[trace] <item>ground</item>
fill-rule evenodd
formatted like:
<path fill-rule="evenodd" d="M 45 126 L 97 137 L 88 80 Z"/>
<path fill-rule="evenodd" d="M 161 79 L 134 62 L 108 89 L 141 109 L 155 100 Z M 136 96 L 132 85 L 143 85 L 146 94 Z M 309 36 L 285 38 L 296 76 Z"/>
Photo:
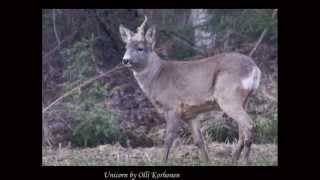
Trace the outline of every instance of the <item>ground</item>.
<path fill-rule="evenodd" d="M 173 148 L 169 157 L 170 160 L 166 163 L 161 162 L 164 147 L 138 148 L 125 148 L 119 145 L 103 145 L 93 148 L 81 148 L 83 149 L 65 148 L 55 149 L 44 147 L 42 151 L 43 153 L 42 160 L 44 166 L 131 166 L 178 166 L 243 166 L 244 164 L 242 160 L 237 163 L 231 163 L 231 154 L 234 144 L 216 143 L 210 143 L 208 146 L 208 152 L 210 160 L 210 163 L 201 163 L 198 157 L 198 150 L 196 146 L 192 145 L 178 145 Z M 278 162 L 278 149 L 276 144 L 253 144 L 252 146 L 251 161 L 253 166 L 277 166 Z"/>

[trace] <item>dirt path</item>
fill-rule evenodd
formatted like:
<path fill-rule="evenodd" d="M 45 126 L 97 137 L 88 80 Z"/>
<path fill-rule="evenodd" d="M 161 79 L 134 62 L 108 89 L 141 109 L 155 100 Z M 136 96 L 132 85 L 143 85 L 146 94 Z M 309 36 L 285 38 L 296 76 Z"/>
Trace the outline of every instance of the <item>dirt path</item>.
<path fill-rule="evenodd" d="M 66 148 L 62 148 L 58 150 L 43 148 L 43 155 L 42 160 L 44 166 L 106 166 L 125 166 L 130 165 L 137 166 L 151 166 L 155 165 L 162 166 L 172 165 L 185 166 L 227 166 L 244 165 L 241 160 L 236 164 L 231 163 L 231 154 L 233 146 L 232 144 L 217 143 L 212 143 L 208 145 L 209 156 L 210 158 L 210 163 L 200 163 L 198 156 L 198 148 L 192 145 L 179 145 L 172 149 L 169 159 L 171 160 L 166 164 L 162 162 L 161 163 L 163 147 L 139 148 L 124 148 L 119 145 L 103 145 L 93 148 L 74 149 Z M 278 152 L 277 145 L 273 144 L 258 144 L 260 145 L 253 144 L 251 156 L 253 166 L 276 166 L 278 159 Z"/>

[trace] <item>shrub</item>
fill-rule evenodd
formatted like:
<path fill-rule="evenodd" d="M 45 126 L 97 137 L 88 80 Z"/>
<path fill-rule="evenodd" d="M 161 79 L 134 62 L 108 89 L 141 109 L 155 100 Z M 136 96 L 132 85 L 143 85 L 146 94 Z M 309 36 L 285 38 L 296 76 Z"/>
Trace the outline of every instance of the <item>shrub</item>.
<path fill-rule="evenodd" d="M 93 76 L 97 74 L 96 67 L 97 63 L 93 49 L 93 45 L 95 40 L 95 38 L 93 34 L 90 38 L 84 38 L 79 41 L 74 42 L 69 48 L 64 48 L 61 52 L 61 54 L 64 60 L 65 66 L 64 64 L 65 67 L 63 71 L 63 77 L 67 83 L 66 82 L 67 86 L 64 88 L 67 90 L 73 87 L 80 82 L 88 78 Z"/>
<path fill-rule="evenodd" d="M 120 128 L 118 117 L 115 113 L 103 106 L 106 93 L 108 93 L 105 86 L 107 86 L 102 82 L 96 81 L 89 86 L 70 96 L 65 99 L 65 107 L 71 118 L 72 134 L 70 138 L 72 145 L 77 146 L 94 146 L 108 143 L 112 144 L 118 142 L 122 144 L 126 144 L 126 137 Z M 66 48 L 61 52 L 65 60 L 66 60 L 63 75 L 66 81 L 65 91 L 68 91 L 80 83 L 96 75 L 96 66 L 98 62 L 95 59 L 93 48 L 93 44 L 95 39 L 93 34 L 90 38 L 75 42 L 70 48 Z"/>
<path fill-rule="evenodd" d="M 276 112 L 269 118 L 265 118 L 259 115 L 252 119 L 255 121 L 256 128 L 255 126 L 255 136 L 254 143 L 260 144 L 267 143 L 277 143 L 278 131 L 278 121 L 277 112 Z M 235 122 L 230 123 L 226 123 L 225 121 L 218 120 L 213 123 L 209 123 L 211 124 L 204 130 L 204 136 L 210 141 L 227 142 L 231 142 L 235 140 L 238 140 L 238 127 Z"/>
<path fill-rule="evenodd" d="M 220 10 L 214 9 L 216 10 L 210 10 L 212 17 L 211 21 L 208 24 L 212 32 L 216 32 L 220 39 L 225 33 L 229 29 L 248 37 L 252 37 L 253 39 L 257 39 L 265 28 L 270 28 L 265 38 L 268 41 L 277 42 L 277 18 L 272 18 L 273 9 L 234 9 L 232 10 L 228 9 Z"/>
<path fill-rule="evenodd" d="M 278 138 L 278 116 L 276 111 L 270 119 L 268 119 L 261 118 L 261 117 L 256 119 L 256 134 L 255 143 L 277 143 L 278 141 L 277 136 Z"/>
<path fill-rule="evenodd" d="M 226 142 L 231 142 L 238 138 L 238 130 L 237 125 L 234 124 L 236 123 L 228 123 L 224 120 L 217 120 L 219 121 L 215 121 L 208 126 L 205 130 L 203 135 L 209 139 L 209 141 Z"/>
<path fill-rule="evenodd" d="M 117 116 L 112 112 L 107 110 L 100 107 L 96 107 L 89 111 L 73 111 L 74 116 L 73 127 L 73 132 L 71 137 L 71 141 L 73 145 L 78 146 L 96 146 L 100 144 L 113 144 L 120 141 L 120 144 L 126 144 L 126 138 L 123 134 L 120 128 Z"/>

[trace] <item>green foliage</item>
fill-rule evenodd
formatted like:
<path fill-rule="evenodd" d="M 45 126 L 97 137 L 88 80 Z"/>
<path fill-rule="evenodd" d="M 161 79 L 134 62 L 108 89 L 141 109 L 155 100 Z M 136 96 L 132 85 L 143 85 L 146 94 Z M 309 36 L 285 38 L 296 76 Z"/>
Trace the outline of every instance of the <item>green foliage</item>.
<path fill-rule="evenodd" d="M 71 139 L 72 144 L 78 146 L 96 146 L 100 144 L 113 144 L 117 142 L 124 144 L 126 140 L 126 138 L 122 133 L 120 129 L 118 120 L 116 115 L 110 111 L 107 110 L 100 107 L 95 106 L 92 110 L 88 111 L 84 111 L 78 110 L 72 112 L 74 115 L 74 126 L 73 133 Z"/>
<path fill-rule="evenodd" d="M 249 115 L 255 123 L 255 132 L 254 143 L 258 144 L 271 143 L 278 143 L 278 116 L 277 103 L 268 102 L 268 101 L 264 99 L 260 99 L 255 96 L 252 96 L 248 105 L 248 111 Z M 214 141 L 225 142 L 223 141 L 238 139 L 238 127 L 233 120 L 232 123 L 227 124 L 222 122 L 220 123 L 215 123 L 210 125 L 206 133 L 210 135 L 210 138 Z"/>
<path fill-rule="evenodd" d="M 267 143 L 277 143 L 278 139 L 278 118 L 277 113 L 274 113 L 271 117 L 267 118 L 264 118 L 260 116 L 257 116 L 254 120 L 256 125 L 255 130 L 255 134 L 254 143 L 260 144 Z M 213 123 L 204 131 L 204 135 L 211 141 L 224 142 L 231 142 L 237 139 L 238 139 L 238 127 L 234 123 L 230 124 L 229 123 L 227 124 L 219 121 L 215 123 Z"/>
<path fill-rule="evenodd" d="M 184 58 L 191 57 L 195 55 L 196 55 L 195 50 L 191 48 L 184 45 L 180 43 L 176 43 L 176 45 L 170 53 L 169 56 L 175 59 L 179 60 L 183 60 Z M 184 39 L 192 44 L 193 38 L 193 28 L 188 26 L 187 27 L 179 28 L 176 29 L 176 34 L 183 34 L 183 36 L 182 36 Z"/>
<path fill-rule="evenodd" d="M 83 39 L 74 43 L 70 48 L 65 48 L 61 53 L 65 60 L 65 68 L 63 72 L 63 76 L 66 81 L 64 90 L 67 91 L 73 88 L 80 83 L 90 78 L 95 76 L 97 74 L 96 70 L 96 66 L 97 62 L 95 60 L 93 51 L 94 35 L 93 35 L 88 39 Z M 98 81 L 91 84 L 89 88 L 83 90 L 83 89 L 79 90 L 79 93 L 67 98 L 74 103 L 81 106 L 82 105 L 92 106 L 98 102 L 103 100 L 103 96 L 106 92 L 103 84 Z"/>
<path fill-rule="evenodd" d="M 126 144 L 126 137 L 122 131 L 121 131 L 117 115 L 111 111 L 107 109 L 102 106 L 104 94 L 107 92 L 101 83 L 96 82 L 89 88 L 85 90 L 70 97 L 70 102 L 67 107 L 68 107 L 68 111 L 72 114 L 71 117 L 73 117 L 72 122 L 72 132 L 71 141 L 73 145 L 78 146 L 95 146 L 101 144 L 112 144 L 116 142 L 120 142 L 122 144 Z"/>
<path fill-rule="evenodd" d="M 52 21 L 50 21 L 51 19 L 50 14 L 46 13 L 43 12 L 42 19 L 42 33 L 46 33 L 51 27 L 52 29 L 51 25 L 52 27 Z M 44 9 L 43 11 L 45 11 Z"/>
<path fill-rule="evenodd" d="M 231 142 L 238 138 L 238 133 L 237 126 L 235 126 L 231 124 L 227 124 L 220 121 L 217 121 L 209 126 L 204 132 L 205 137 L 209 137 L 210 141 L 225 142 Z"/>
<path fill-rule="evenodd" d="M 184 58 L 191 57 L 195 55 L 195 51 L 194 50 L 180 44 L 178 44 L 171 50 L 169 56 L 172 58 L 178 60 L 183 60 Z"/>
<path fill-rule="evenodd" d="M 277 113 L 274 113 L 271 119 L 265 119 L 267 120 L 257 118 L 256 121 L 256 135 L 255 142 L 258 143 L 277 143 L 278 141 L 278 117 Z"/>
<path fill-rule="evenodd" d="M 217 43 L 224 42 L 227 34 L 231 32 L 237 36 L 229 37 L 232 41 L 242 40 L 238 42 L 253 42 L 257 41 L 264 29 L 269 28 L 264 38 L 263 42 L 270 42 L 275 45 L 277 41 L 277 17 L 272 17 L 274 9 L 212 9 L 207 11 L 211 18 L 205 24 L 195 27 L 190 23 L 185 23 L 185 13 L 190 15 L 190 11 L 159 10 L 159 15 L 160 17 L 164 16 L 166 20 L 162 27 L 166 31 L 175 33 L 181 41 L 174 42 L 175 45 L 169 53 L 169 57 L 175 59 L 182 59 L 191 57 L 197 54 L 190 46 L 195 44 L 193 38 L 195 29 L 202 29 L 205 31 L 211 32 L 217 35 L 216 38 Z M 235 48 L 240 44 L 231 44 Z M 168 36 L 169 40 L 173 40 L 172 36 Z M 158 20 L 158 23 L 163 22 Z M 186 46 L 185 43 L 190 45 Z"/>
<path fill-rule="evenodd" d="M 234 9 L 232 10 L 212 10 L 210 11 L 213 15 L 209 24 L 211 31 L 217 33 L 218 37 L 223 37 L 227 30 L 231 30 L 238 33 L 254 39 L 258 38 L 265 28 L 270 28 L 266 35 L 265 39 L 276 42 L 277 40 L 277 18 L 272 18 L 273 9 L 244 9 L 242 10 Z"/>
<path fill-rule="evenodd" d="M 76 84 L 90 77 L 92 77 L 97 73 L 96 70 L 96 64 L 97 64 L 95 56 L 93 52 L 93 44 L 95 40 L 94 34 L 92 34 L 90 38 L 83 38 L 83 39 L 72 44 L 70 48 L 65 48 L 61 53 L 62 56 L 65 62 L 65 68 L 63 72 L 63 78 L 67 81 L 72 83 L 67 85 L 66 89 L 68 89 L 72 87 Z"/>
<path fill-rule="evenodd" d="M 72 132 L 71 141 L 74 146 L 95 146 L 101 144 L 120 142 L 120 143 L 125 144 L 126 138 L 121 131 L 117 115 L 103 107 L 103 103 L 105 95 L 107 92 L 105 86 L 102 82 L 96 81 L 91 84 L 87 87 L 79 90 L 80 91 L 66 98 L 66 109 L 71 115 Z M 91 37 L 74 43 L 70 48 L 65 48 L 61 54 L 66 61 L 63 76 L 66 80 L 65 92 L 71 89 L 80 83 L 96 75 L 96 63 L 93 52 L 94 34 Z"/>
<path fill-rule="evenodd" d="M 104 87 L 100 82 L 96 82 L 89 88 L 81 92 L 70 97 L 71 101 L 68 107 L 69 112 L 71 113 L 73 118 L 72 123 L 72 132 L 71 141 L 73 145 L 78 146 L 95 146 L 101 144 L 112 144 L 116 142 L 120 142 L 120 144 L 126 144 L 126 137 L 122 131 L 121 131 L 117 115 L 111 111 L 105 108 L 101 105 L 99 105 L 103 103 L 103 98 L 106 91 Z"/>

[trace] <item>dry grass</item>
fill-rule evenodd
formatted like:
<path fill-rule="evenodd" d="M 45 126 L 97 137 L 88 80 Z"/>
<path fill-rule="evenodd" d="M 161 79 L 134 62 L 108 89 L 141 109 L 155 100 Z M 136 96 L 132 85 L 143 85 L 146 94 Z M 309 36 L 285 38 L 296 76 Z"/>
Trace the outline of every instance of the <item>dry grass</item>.
<path fill-rule="evenodd" d="M 161 161 L 163 152 L 163 147 L 139 148 L 124 148 L 119 145 L 103 145 L 93 148 L 74 149 L 66 148 L 57 149 L 55 150 L 50 148 L 44 147 L 42 160 L 44 166 L 131 166 L 129 165 L 136 166 L 243 166 L 244 164 L 242 160 L 235 164 L 231 162 L 231 154 L 234 144 L 212 143 L 208 145 L 208 151 L 210 159 L 210 163 L 201 163 L 198 157 L 198 149 L 193 145 L 178 145 L 172 149 L 168 162 L 164 163 Z M 252 148 L 251 158 L 253 166 L 277 166 L 278 152 L 276 144 L 262 144 L 258 145 L 254 144 Z"/>

